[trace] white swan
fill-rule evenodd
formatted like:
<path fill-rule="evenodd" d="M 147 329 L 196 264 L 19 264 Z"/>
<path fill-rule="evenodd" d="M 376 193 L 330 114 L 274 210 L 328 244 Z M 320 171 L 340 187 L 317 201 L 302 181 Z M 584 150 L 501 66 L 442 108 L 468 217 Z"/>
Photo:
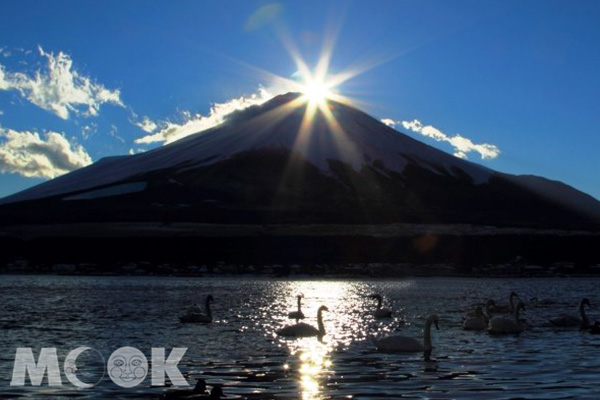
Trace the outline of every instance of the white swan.
<path fill-rule="evenodd" d="M 431 341 L 431 325 L 435 324 L 435 328 L 439 330 L 437 315 L 431 315 L 426 321 L 424 330 L 423 345 L 418 340 L 411 337 L 403 336 L 389 336 L 374 342 L 378 351 L 390 353 L 410 353 L 424 351 L 424 360 L 429 361 L 433 347 Z"/>
<path fill-rule="evenodd" d="M 583 298 L 580 303 L 579 308 L 580 318 L 572 315 L 562 314 L 557 317 L 549 319 L 549 321 L 553 326 L 560 327 L 574 327 L 578 326 L 582 329 L 587 329 L 591 327 L 591 325 L 585 313 L 585 305 L 592 307 L 589 298 Z"/>
<path fill-rule="evenodd" d="M 520 300 L 515 308 L 514 313 L 514 318 L 512 319 L 505 317 L 496 316 L 490 320 L 488 330 L 489 334 L 507 334 L 518 333 L 522 332 L 524 328 L 521 324 L 519 317 L 520 311 L 525 309 L 524 305 Z"/>
<path fill-rule="evenodd" d="M 509 304 L 507 305 L 502 305 L 498 306 L 496 305 L 493 310 L 497 313 L 507 313 L 514 314 L 515 308 L 514 297 L 519 298 L 519 296 L 516 292 L 512 291 L 511 290 L 509 297 Z"/>
<path fill-rule="evenodd" d="M 489 320 L 484 314 L 481 307 L 479 305 L 475 311 L 475 316 L 471 317 L 464 320 L 462 326 L 464 330 L 485 330 L 488 324 Z"/>
<path fill-rule="evenodd" d="M 392 316 L 392 310 L 391 310 L 387 308 L 382 308 L 382 296 L 377 294 L 374 294 L 367 297 L 375 299 L 379 302 L 377 304 L 377 308 L 373 313 L 374 317 L 377 318 L 391 318 Z"/>
<path fill-rule="evenodd" d="M 209 323 L 213 320 L 211 311 L 210 307 L 210 303 L 214 301 L 212 295 L 207 295 L 205 303 L 205 307 L 206 313 L 203 313 L 197 305 L 188 310 L 185 315 L 179 317 L 181 323 Z"/>
<path fill-rule="evenodd" d="M 322 320 L 322 311 L 329 311 L 326 306 L 322 306 L 318 309 L 317 316 L 318 329 L 308 324 L 304 323 L 298 323 L 293 325 L 289 325 L 282 328 L 276 331 L 277 335 L 288 337 L 307 337 L 316 336 L 321 337 L 325 335 L 325 329 Z"/>
<path fill-rule="evenodd" d="M 301 300 L 303 296 L 304 295 L 298 295 L 297 298 L 297 311 L 294 311 L 287 314 L 289 318 L 298 320 L 300 319 L 304 319 L 305 317 L 302 311 L 301 310 Z"/>
<path fill-rule="evenodd" d="M 485 308 L 486 315 L 488 319 L 492 317 L 494 313 L 495 309 L 495 301 L 490 299 L 486 301 Z M 472 310 L 464 313 L 461 318 L 462 318 L 463 322 L 468 319 L 472 318 L 476 318 L 478 317 L 477 312 L 477 310 Z"/>

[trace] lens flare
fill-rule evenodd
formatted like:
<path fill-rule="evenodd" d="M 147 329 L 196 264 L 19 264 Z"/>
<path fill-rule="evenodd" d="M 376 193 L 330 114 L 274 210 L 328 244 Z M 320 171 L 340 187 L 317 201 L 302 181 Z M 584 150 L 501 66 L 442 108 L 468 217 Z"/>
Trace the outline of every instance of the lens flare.
<path fill-rule="evenodd" d="M 330 87 L 324 80 L 320 79 L 310 79 L 301 89 L 302 93 L 306 101 L 315 103 L 319 104 L 323 104 L 328 98 L 332 97 L 333 93 L 331 92 Z"/>
<path fill-rule="evenodd" d="M 276 25 L 276 32 L 293 61 L 296 69 L 292 75 L 293 78 L 281 76 L 263 69 L 247 65 L 271 82 L 272 91 L 277 94 L 292 92 L 299 96 L 292 96 L 293 100 L 283 102 L 267 112 L 269 118 L 261 115 L 261 123 L 274 125 L 291 114 L 300 111 L 303 115 L 291 149 L 295 154 L 306 155 L 310 148 L 320 150 L 314 145 L 317 140 L 321 144 L 332 143 L 336 152 L 354 160 L 360 159 L 360 149 L 348 136 L 343 123 L 337 120 L 341 106 L 355 106 L 363 102 L 349 96 L 341 86 L 347 82 L 377 65 L 377 63 L 357 62 L 344 69 L 331 69 L 330 66 L 339 27 L 325 34 L 320 56 L 313 68 L 306 62 L 291 35 L 283 25 Z M 279 187 L 283 191 L 289 179 L 303 179 L 303 169 L 299 169 L 294 157 L 290 158 L 284 169 Z"/>

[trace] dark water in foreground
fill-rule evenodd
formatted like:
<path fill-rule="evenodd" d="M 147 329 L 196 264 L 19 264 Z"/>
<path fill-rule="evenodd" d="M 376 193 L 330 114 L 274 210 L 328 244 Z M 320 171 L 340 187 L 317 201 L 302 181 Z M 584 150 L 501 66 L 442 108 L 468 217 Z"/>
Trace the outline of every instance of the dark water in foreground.
<path fill-rule="evenodd" d="M 600 304 L 599 279 L 525 279 L 511 280 L 446 278 L 385 281 L 297 281 L 254 279 L 208 279 L 105 277 L 1 276 L 0 281 L 0 398 L 35 397 L 46 395 L 50 398 L 158 398 L 166 389 L 162 387 L 151 387 L 149 375 L 138 387 L 122 389 L 105 376 L 99 384 L 89 389 L 77 389 L 63 377 L 63 387 L 41 387 L 9 387 L 16 347 L 33 347 L 36 358 L 41 347 L 57 347 L 61 365 L 68 351 L 80 346 L 91 346 L 107 359 L 113 351 L 123 346 L 135 346 L 149 357 L 153 347 L 188 347 L 179 367 L 191 383 L 200 376 L 210 384 L 222 383 L 229 398 L 274 399 L 350 399 L 415 398 L 419 399 L 518 398 L 564 399 L 569 398 L 598 398 L 600 394 L 600 336 L 574 330 L 554 330 L 547 326 L 546 319 L 563 312 L 576 313 L 580 298 L 587 295 L 594 304 Z M 541 301 L 529 303 L 524 316 L 531 327 L 519 336 L 492 337 L 485 333 L 462 331 L 459 316 L 473 304 L 491 297 L 504 304 L 511 289 L 526 299 L 536 297 Z M 440 316 L 440 331 L 433 331 L 434 361 L 424 362 L 421 354 L 390 355 L 377 353 L 369 337 L 396 331 L 420 338 L 423 321 L 432 312 Z M 316 325 L 315 314 L 320 305 L 328 305 L 330 312 L 323 315 L 327 334 L 321 344 L 314 337 L 290 342 L 282 340 L 273 335 L 276 329 L 290 322 L 285 315 L 296 307 L 294 295 L 304 293 L 305 322 Z M 215 322 L 209 325 L 181 324 L 177 319 L 183 310 L 195 303 L 204 303 L 204 295 L 213 294 Z M 376 322 L 369 313 L 373 303 L 363 297 L 374 292 L 383 293 L 386 304 L 396 310 L 395 319 Z M 99 363 L 87 367 L 81 375 L 101 376 Z M 590 317 L 600 319 L 600 311 L 591 310 Z"/>

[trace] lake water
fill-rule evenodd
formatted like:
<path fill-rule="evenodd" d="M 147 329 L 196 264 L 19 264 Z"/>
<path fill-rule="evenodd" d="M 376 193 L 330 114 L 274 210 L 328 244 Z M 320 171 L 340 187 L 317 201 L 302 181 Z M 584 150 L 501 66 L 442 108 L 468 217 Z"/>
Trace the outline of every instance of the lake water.
<path fill-rule="evenodd" d="M 62 377 L 63 387 L 48 387 L 45 379 L 41 387 L 32 387 L 27 378 L 25 387 L 10 386 L 16 347 L 33 347 L 36 359 L 41 347 L 56 347 L 61 364 L 68 352 L 80 346 L 90 346 L 106 359 L 121 346 L 137 347 L 149 358 L 153 347 L 188 347 L 178 367 L 192 385 L 196 377 L 205 379 L 209 385 L 221 383 L 228 398 L 271 399 L 437 399 L 540 398 L 549 399 L 596 398 L 600 397 L 600 336 L 574 329 L 552 330 L 546 319 L 564 312 L 575 314 L 581 297 L 589 297 L 593 304 L 600 304 L 599 279 L 567 278 L 531 279 L 489 279 L 427 278 L 379 281 L 293 280 L 240 278 L 76 277 L 52 276 L 0 276 L 0 398 L 33 397 L 45 395 L 51 398 L 159 398 L 166 388 L 152 387 L 149 376 L 138 386 L 128 389 L 116 385 L 106 375 L 93 388 L 79 389 Z M 495 337 L 483 332 L 462 331 L 459 317 L 474 304 L 490 298 L 506 304 L 511 289 L 527 300 L 536 297 L 541 301 L 529 302 L 524 316 L 531 328 L 519 335 Z M 439 331 L 433 331 L 434 349 L 431 362 L 424 362 L 421 354 L 383 354 L 376 351 L 371 338 L 395 332 L 421 339 L 424 320 L 432 313 L 440 315 Z M 292 322 L 285 315 L 296 308 L 295 295 L 304 294 L 303 307 L 307 323 L 315 325 L 318 306 L 325 305 L 331 310 L 323 315 L 327 333 L 321 344 L 315 337 L 292 341 L 279 339 L 273 331 Z M 178 316 L 192 304 L 203 305 L 206 294 L 214 295 L 213 312 L 216 321 L 208 325 L 179 323 Z M 395 310 L 394 319 L 376 322 L 370 314 L 374 304 L 364 297 L 372 293 L 382 293 L 385 305 Z M 99 380 L 104 370 L 99 354 L 82 367 L 80 379 Z M 590 319 L 600 318 L 600 311 L 590 310 Z"/>

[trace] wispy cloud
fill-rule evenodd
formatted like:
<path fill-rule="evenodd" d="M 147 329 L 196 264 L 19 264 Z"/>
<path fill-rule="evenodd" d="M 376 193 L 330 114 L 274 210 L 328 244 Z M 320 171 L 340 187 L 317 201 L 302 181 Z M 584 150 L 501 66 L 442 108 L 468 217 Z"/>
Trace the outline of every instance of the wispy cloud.
<path fill-rule="evenodd" d="M 173 142 L 182 138 L 211 128 L 220 124 L 225 121 L 226 116 L 237 110 L 241 110 L 254 105 L 258 105 L 270 100 L 273 96 L 269 91 L 261 87 L 258 92 L 248 96 L 244 96 L 230 100 L 226 102 L 213 104 L 208 115 L 203 117 L 201 114 L 192 114 L 189 112 L 183 112 L 183 123 L 174 123 L 169 121 L 161 122 L 155 125 L 162 127 L 159 131 L 153 134 L 144 136 L 134 141 L 138 144 L 147 144 L 159 142 L 166 144 Z"/>
<path fill-rule="evenodd" d="M 97 123 L 92 122 L 91 124 L 85 125 L 82 127 L 81 132 L 82 137 L 86 140 L 88 139 L 96 133 L 97 133 L 98 127 Z"/>
<path fill-rule="evenodd" d="M 123 107 L 119 89 L 110 90 L 86 76 L 82 75 L 73 68 L 73 62 L 70 55 L 60 52 L 56 55 L 46 52 L 39 46 L 39 55 L 47 59 L 47 64 L 45 70 L 39 70 L 32 76 L 22 72 L 8 72 L 0 63 L 0 90 L 16 90 L 25 98 L 32 103 L 53 113 L 63 119 L 68 119 L 71 113 L 86 116 L 96 116 L 102 104 L 109 103 Z"/>
<path fill-rule="evenodd" d="M 41 137 L 37 132 L 6 130 L 0 127 L 0 171 L 4 172 L 17 173 L 26 177 L 52 178 L 85 166 L 92 163 L 92 159 L 82 146 L 70 142 L 63 134 L 55 132 L 47 132 Z"/>
<path fill-rule="evenodd" d="M 473 152 L 478 153 L 482 159 L 494 159 L 501 153 L 499 148 L 495 145 L 486 143 L 480 144 L 473 143 L 470 139 L 458 134 L 452 136 L 448 136 L 440 130 L 430 125 L 423 125 L 420 121 L 416 119 L 412 121 L 396 121 L 385 117 L 381 122 L 393 128 L 399 125 L 414 132 L 431 138 L 438 141 L 448 142 L 454 149 L 454 156 L 465 159 L 467 158 L 468 153 Z"/>
<path fill-rule="evenodd" d="M 125 139 L 118 134 L 119 130 L 117 126 L 113 124 L 112 123 L 109 131 L 109 135 L 117 140 L 122 143 L 125 144 Z"/>
<path fill-rule="evenodd" d="M 10 57 L 12 55 L 11 51 L 4 47 L 0 47 L 0 55 L 6 58 Z"/>
<path fill-rule="evenodd" d="M 146 115 L 141 121 L 135 122 L 134 121 L 134 125 L 138 126 L 139 128 L 148 133 L 151 133 L 155 131 L 158 127 L 158 125 L 148 117 Z"/>
<path fill-rule="evenodd" d="M 147 150 L 143 149 L 137 148 L 130 148 L 128 152 L 129 155 L 133 155 L 143 153 Z"/>

